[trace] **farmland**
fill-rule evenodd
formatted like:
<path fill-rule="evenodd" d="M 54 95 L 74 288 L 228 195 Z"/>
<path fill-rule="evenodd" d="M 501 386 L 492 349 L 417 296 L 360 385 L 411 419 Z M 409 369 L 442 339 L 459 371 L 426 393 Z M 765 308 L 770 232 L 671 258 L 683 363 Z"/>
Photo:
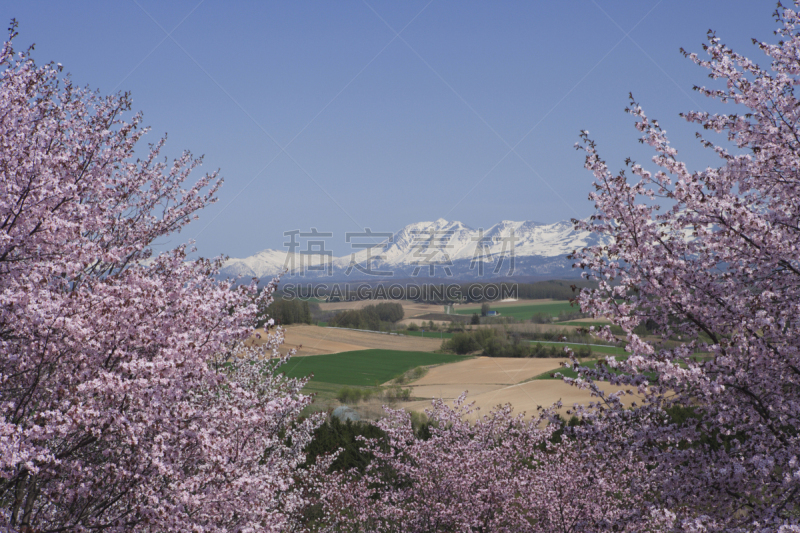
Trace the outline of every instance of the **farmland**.
<path fill-rule="evenodd" d="M 420 352 L 432 352 L 439 349 L 442 341 L 438 337 L 434 338 L 393 335 L 381 334 L 381 333 L 322 327 L 309 325 L 293 325 L 285 327 L 285 343 L 280 348 L 281 352 L 286 353 L 291 349 L 297 350 L 295 356 L 312 356 L 360 350 L 375 349 Z M 264 330 L 258 330 L 262 337 L 259 342 L 263 342 L 267 338 Z"/>
<path fill-rule="evenodd" d="M 563 322 L 558 322 L 558 325 L 567 325 L 586 328 L 592 327 L 599 328 L 610 325 L 610 323 L 606 321 L 596 320 L 577 319 Z"/>
<path fill-rule="evenodd" d="M 533 413 L 538 405 L 547 406 L 561 399 L 567 409 L 573 403 L 591 401 L 591 394 L 558 381 L 547 379 L 549 373 L 557 371 L 564 359 L 466 357 L 449 354 L 372 349 L 324 355 L 293 358 L 278 370 L 290 377 L 304 377 L 314 375 L 304 390 L 317 395 L 315 410 L 328 410 L 338 405 L 335 396 L 344 387 L 378 390 L 393 379 L 414 368 L 421 367 L 433 367 L 424 375 L 404 386 L 410 388 L 412 401 L 398 404 L 410 411 L 422 411 L 430 406 L 430 400 L 438 397 L 450 402 L 467 390 L 470 399 L 485 412 L 497 405 L 509 402 L 519 411 Z M 354 405 L 355 409 L 367 418 L 380 417 L 382 400 L 376 399 L 371 402 Z M 472 417 L 480 416 L 477 411 Z"/>
<path fill-rule="evenodd" d="M 510 403 L 517 412 L 525 412 L 529 415 L 535 412 L 538 406 L 547 407 L 560 400 L 564 406 L 559 410 L 563 413 L 576 403 L 586 404 L 595 400 L 589 391 L 570 386 L 558 380 L 536 378 L 559 370 L 564 359 L 534 359 L 478 357 L 456 363 L 433 368 L 422 378 L 410 384 L 413 396 L 419 399 L 404 405 L 407 410 L 421 411 L 429 407 L 431 398 L 441 398 L 452 401 L 464 392 L 468 392 L 467 402 L 472 402 L 481 410 L 471 414 L 470 418 L 475 419 L 500 404 Z"/>
<path fill-rule="evenodd" d="M 281 351 L 291 348 L 298 350 L 297 356 L 319 355 L 364 349 L 396 349 L 400 351 L 425 351 L 432 352 L 440 349 L 441 341 L 452 338 L 454 333 L 443 331 L 405 331 L 401 334 L 391 335 L 374 332 L 358 331 L 302 325 L 286 327 L 286 342 Z M 614 355 L 625 355 L 624 348 L 617 346 L 591 345 L 592 352 Z M 584 344 L 543 341 L 528 341 L 546 346 L 568 347 L 573 350 L 581 348 Z"/>
<path fill-rule="evenodd" d="M 627 355 L 626 349 L 618 346 L 590 345 L 592 352 L 595 352 L 599 354 L 610 355 Z M 545 346 L 557 346 L 568 347 L 575 351 L 587 345 L 574 343 L 564 343 L 541 341 L 528 341 L 535 344 L 541 344 Z"/>
<path fill-rule="evenodd" d="M 496 310 L 501 316 L 524 320 L 528 320 L 536 314 L 541 313 L 547 314 L 553 317 L 557 317 L 562 312 L 566 313 L 579 311 L 578 307 L 573 305 L 567 301 L 546 301 L 539 303 L 524 305 L 492 306 L 492 310 Z M 455 311 L 459 315 L 470 315 L 477 312 L 480 312 L 480 308 L 465 308 L 458 306 Z"/>
<path fill-rule="evenodd" d="M 561 399 L 566 404 L 591 401 L 588 393 L 548 377 L 559 369 L 564 357 L 544 358 L 473 357 L 439 353 L 442 341 L 453 337 L 454 331 L 446 331 L 450 322 L 438 324 L 433 332 L 426 325 L 430 322 L 422 318 L 433 313 L 443 314 L 441 306 L 402 301 L 406 323 L 415 322 L 420 329 L 408 331 L 403 323 L 395 334 L 298 324 L 285 327 L 285 342 L 280 351 L 296 350 L 296 354 L 280 371 L 291 377 L 314 376 L 303 390 L 316 395 L 313 410 L 327 411 L 346 401 L 363 417 L 376 418 L 380 416 L 392 380 L 413 369 L 428 368 L 421 375 L 405 381 L 402 386 L 412 399 L 395 404 L 411 411 L 421 411 L 430 406 L 430 400 L 436 396 L 451 401 L 464 391 L 469 390 L 469 398 L 485 410 L 508 401 L 519 411 L 533 412 L 537 405 L 547 406 Z M 591 319 L 574 320 L 569 323 L 532 324 L 526 320 L 541 312 L 553 317 L 576 310 L 569 302 L 548 300 L 520 300 L 491 303 L 491 308 L 512 319 L 512 323 L 490 323 L 467 327 L 473 329 L 492 328 L 523 335 L 534 334 L 550 330 L 571 331 L 578 326 L 589 326 Z M 591 346 L 591 358 L 626 355 L 624 348 L 617 346 Z M 321 307 L 327 311 L 360 309 L 374 301 L 322 303 Z M 340 393 L 349 386 L 372 394 L 370 401 L 344 400 Z M 524 342 L 577 350 L 583 346 L 575 342 L 552 342 L 548 340 Z M 462 316 L 480 312 L 480 303 L 455 306 L 456 312 Z"/>
<path fill-rule="evenodd" d="M 450 354 L 443 354 L 389 350 L 372 349 L 317 356 L 310 356 L 293 359 L 281 369 L 289 377 L 303 377 L 313 374 L 313 381 L 343 385 L 367 387 L 380 385 L 415 367 L 463 361 L 466 357 Z"/>

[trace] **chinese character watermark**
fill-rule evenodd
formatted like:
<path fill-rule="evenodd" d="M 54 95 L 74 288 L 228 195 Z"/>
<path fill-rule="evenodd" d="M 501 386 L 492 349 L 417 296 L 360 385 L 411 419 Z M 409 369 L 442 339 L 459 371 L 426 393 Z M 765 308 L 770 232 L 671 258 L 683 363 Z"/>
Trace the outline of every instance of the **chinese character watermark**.
<path fill-rule="evenodd" d="M 373 265 L 386 258 L 381 255 L 372 255 L 373 249 L 394 242 L 392 232 L 372 232 L 370 228 L 365 228 L 365 232 L 350 232 L 346 233 L 346 242 L 351 244 L 352 249 L 363 250 L 363 253 L 357 252 L 351 253 L 351 260 L 345 273 L 348 277 L 354 269 L 368 276 L 376 276 L 389 277 L 393 276 L 393 271 L 374 270 Z M 372 243 L 353 242 L 353 239 L 371 239 Z M 386 239 L 386 241 L 381 241 L 375 242 L 375 239 Z"/>
<path fill-rule="evenodd" d="M 283 267 L 291 273 L 295 273 L 303 277 L 306 271 L 316 271 L 327 272 L 328 277 L 333 275 L 333 255 L 331 250 L 326 250 L 324 238 L 330 238 L 334 234 L 330 232 L 321 232 L 312 227 L 310 232 L 302 232 L 298 230 L 291 230 L 283 233 L 285 237 L 290 237 L 290 241 L 283 244 L 289 249 Z M 296 251 L 301 245 L 296 238 L 310 239 L 305 242 L 305 250 Z M 296 264 L 299 260 L 300 265 Z"/>
<path fill-rule="evenodd" d="M 413 258 L 418 260 L 412 263 L 415 267 L 411 275 L 417 277 L 424 266 L 428 266 L 429 272 L 429 276 L 433 277 L 435 274 L 435 268 L 437 265 L 443 267 L 446 277 L 452 277 L 452 269 L 453 263 L 447 250 L 454 248 L 450 241 L 455 232 L 454 230 L 437 230 L 432 228 L 428 230 L 414 230 L 411 232 L 412 236 L 412 242 L 411 246 L 414 251 Z M 438 255 L 440 259 L 435 259 Z"/>

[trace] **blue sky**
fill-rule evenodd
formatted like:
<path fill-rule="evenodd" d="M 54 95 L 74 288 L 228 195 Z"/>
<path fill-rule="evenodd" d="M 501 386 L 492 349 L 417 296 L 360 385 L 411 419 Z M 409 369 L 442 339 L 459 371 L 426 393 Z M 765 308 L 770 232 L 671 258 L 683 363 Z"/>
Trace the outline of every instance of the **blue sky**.
<path fill-rule="evenodd" d="M 78 83 L 106 93 L 129 90 L 151 131 L 151 142 L 168 131 L 167 155 L 173 157 L 185 148 L 205 157 L 204 170 L 220 169 L 225 181 L 218 203 L 201 212 L 201 218 L 162 247 L 194 239 L 200 255 L 243 257 L 266 248 L 282 249 L 286 230 L 333 232 L 327 248 L 338 254 L 350 253 L 344 234 L 368 227 L 377 232 L 396 231 L 408 223 L 445 218 L 479 228 L 504 220 L 556 221 L 591 215 L 591 175 L 583 169 L 583 156 L 573 148 L 580 129 L 588 129 L 612 168 L 620 168 L 627 155 L 645 163 L 652 155 L 638 144 L 631 117 L 623 112 L 631 91 L 650 116 L 658 119 L 692 169 L 717 164 L 694 140 L 695 127 L 682 121 L 677 113 L 694 109 L 724 110 L 691 90 L 692 85 L 710 83 L 705 72 L 679 53 L 679 47 L 700 53 L 708 29 L 713 28 L 726 44 L 756 60 L 761 58 L 749 39 L 774 40 L 774 0 L 672 0 L 536 2 L 404 1 L 275 2 L 139 1 L 0 3 L 0 16 L 19 20 L 18 49 L 35 42 L 37 62 L 60 61 Z"/>

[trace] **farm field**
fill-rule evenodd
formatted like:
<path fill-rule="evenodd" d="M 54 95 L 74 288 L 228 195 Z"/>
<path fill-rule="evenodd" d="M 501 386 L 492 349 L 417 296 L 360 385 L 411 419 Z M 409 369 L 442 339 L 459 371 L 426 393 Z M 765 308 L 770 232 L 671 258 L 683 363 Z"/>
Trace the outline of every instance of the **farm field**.
<path fill-rule="evenodd" d="M 515 307 L 525 305 L 535 305 L 557 303 L 562 302 L 560 301 L 549 299 L 512 299 L 489 302 L 492 308 L 496 308 Z M 468 310 L 469 314 L 476 311 L 480 311 L 483 302 L 474 302 L 458 305 L 456 307 L 457 309 L 464 310 Z"/>
<path fill-rule="evenodd" d="M 455 334 L 441 331 L 435 332 L 410 331 L 412 332 L 404 332 L 402 336 L 423 338 L 430 339 L 450 339 Z M 624 355 L 627 353 L 624 348 L 616 346 L 591 345 L 592 352 L 615 355 Z M 544 346 L 554 346 L 567 347 L 576 350 L 584 346 L 583 344 L 575 343 L 567 343 L 538 340 L 527 341 L 533 344 L 541 344 Z"/>
<path fill-rule="evenodd" d="M 323 302 L 319 304 L 322 311 L 345 310 L 349 310 L 360 309 L 367 306 L 385 302 L 398 303 L 403 307 L 405 318 L 409 318 L 418 315 L 433 313 L 443 313 L 443 306 L 439 305 L 420 303 L 408 300 L 361 300 L 359 301 L 331 302 Z"/>
<path fill-rule="evenodd" d="M 290 377 L 314 376 L 304 390 L 317 395 L 315 409 L 329 410 L 339 404 L 334 398 L 344 386 L 370 388 L 382 386 L 407 371 L 420 366 L 432 366 L 424 377 L 402 386 L 411 389 L 411 396 L 417 400 L 396 404 L 410 411 L 422 411 L 429 407 L 431 398 L 441 398 L 451 402 L 465 391 L 469 391 L 468 401 L 475 401 L 485 411 L 499 404 L 512 403 L 517 411 L 533 412 L 537 405 L 548 406 L 561 399 L 567 409 L 575 402 L 591 402 L 591 394 L 549 378 L 549 374 L 560 370 L 560 363 L 567 359 L 553 358 L 507 358 L 469 357 L 418 350 L 402 350 L 396 348 L 406 343 L 430 343 L 436 350 L 442 339 L 380 334 L 309 326 L 291 326 L 287 328 L 287 339 L 310 341 L 318 340 L 317 349 L 339 349 L 354 345 L 357 349 L 293 358 L 279 370 Z M 355 409 L 368 418 L 376 418 L 382 415 L 381 400 L 355 405 Z M 369 348 L 363 344 L 385 344 L 391 348 Z M 592 347 L 616 351 L 622 349 L 614 347 Z"/>
<path fill-rule="evenodd" d="M 534 380 L 527 382 L 495 388 L 491 390 L 476 390 L 474 394 L 468 394 L 466 403 L 473 403 L 480 410 L 470 414 L 467 418 L 473 420 L 478 419 L 499 405 L 508 403 L 512 405 L 515 413 L 525 413 L 529 416 L 535 415 L 538 406 L 547 407 L 558 401 L 562 401 L 562 406 L 558 411 L 564 416 L 568 416 L 566 412 L 576 404 L 588 405 L 589 403 L 598 401 L 598 397 L 593 397 L 589 391 L 570 386 L 560 381 L 552 380 Z M 418 401 L 404 404 L 405 409 L 415 411 L 423 411 L 430 406 L 430 401 Z M 612 392 L 618 390 L 608 383 L 598 382 L 606 392 Z M 638 402 L 642 399 L 635 395 L 624 397 L 624 403 Z"/>
<path fill-rule="evenodd" d="M 465 390 L 474 390 L 472 386 L 495 388 L 519 383 L 532 378 L 552 369 L 559 368 L 561 362 L 565 362 L 567 358 L 507 358 L 475 357 L 470 359 L 433 368 L 424 376 L 408 385 L 414 390 L 414 396 L 421 397 L 434 397 L 455 398 Z"/>
<path fill-rule="evenodd" d="M 303 377 L 313 374 L 312 381 L 351 386 L 366 387 L 380 385 L 415 367 L 463 361 L 466 357 L 450 354 L 439 354 L 423 352 L 372 349 L 315 356 L 310 356 L 289 360 L 291 361 L 279 369 L 289 377 Z"/>
<path fill-rule="evenodd" d="M 296 357 L 310 356 L 371 349 L 378 349 L 408 351 L 433 352 L 441 347 L 441 339 L 404 336 L 322 327 L 311 325 L 291 325 L 285 327 L 285 342 L 280 348 L 281 353 L 286 353 L 291 349 L 297 349 Z M 257 330 L 262 336 L 262 343 L 266 336 L 264 330 Z"/>
<path fill-rule="evenodd" d="M 426 398 L 402 404 L 407 410 L 422 411 L 430 406 L 430 399 L 439 398 L 449 401 L 455 400 L 463 391 L 468 391 L 467 402 L 474 402 L 481 411 L 470 415 L 473 420 L 500 404 L 511 403 L 517 412 L 533 414 L 538 406 L 547 407 L 560 400 L 563 404 L 562 414 L 576 403 L 586 404 L 597 400 L 587 391 L 570 386 L 559 380 L 545 379 L 534 379 L 543 374 L 560 370 L 560 363 L 567 359 L 526 359 L 477 357 L 468 360 L 432 368 L 424 377 L 409 384 L 414 398 Z M 613 388 L 607 384 L 607 391 Z"/>
<path fill-rule="evenodd" d="M 549 374 L 560 369 L 561 358 L 505 358 L 471 357 L 432 353 L 440 349 L 442 340 L 452 337 L 453 333 L 428 331 L 406 332 L 401 335 L 304 325 L 285 326 L 285 342 L 280 351 L 297 350 L 296 356 L 279 369 L 290 377 L 314 376 L 304 390 L 317 396 L 312 410 L 328 410 L 340 405 L 336 398 L 344 386 L 379 390 L 391 380 L 411 369 L 422 366 L 431 367 L 424 377 L 401 386 L 410 390 L 414 400 L 393 404 L 411 411 L 422 411 L 430 406 L 430 399 L 439 397 L 451 402 L 465 391 L 469 391 L 468 399 L 475 402 L 485 411 L 499 404 L 512 403 L 517 412 L 533 413 L 538 405 L 548 406 L 560 399 L 568 408 L 575 402 L 587 403 L 592 400 L 590 394 L 550 378 Z M 524 300 L 493 306 L 505 316 L 527 319 L 535 313 L 544 312 L 557 316 L 560 311 L 574 309 L 566 302 L 547 300 Z M 352 406 L 365 418 L 381 417 L 383 400 L 376 398 Z M 407 318 L 411 314 L 441 313 L 440 306 L 402 302 Z M 559 324 L 482 325 L 477 327 L 505 327 L 527 331 L 566 327 Z M 611 346 L 592 346 L 592 351 L 597 357 L 625 354 L 624 349 Z M 322 303 L 325 307 L 360 308 L 375 301 Z M 579 344 L 529 340 L 548 346 L 579 348 Z M 471 314 L 475 309 L 461 309 L 457 306 L 458 312 Z M 587 324 L 582 321 L 565 329 Z"/>
<path fill-rule="evenodd" d="M 593 326 L 598 328 L 611 325 L 611 322 L 598 320 L 588 318 L 586 319 L 578 319 L 562 322 L 557 322 L 556 325 L 565 325 L 581 327 L 587 328 Z"/>
<path fill-rule="evenodd" d="M 498 311 L 502 317 L 508 317 L 525 320 L 530 319 L 535 313 L 545 313 L 554 317 L 558 316 L 560 312 L 572 312 L 579 311 L 578 307 L 573 305 L 567 301 L 543 301 L 539 303 L 520 305 L 522 301 L 514 302 L 518 305 L 501 306 L 503 307 L 490 304 L 492 310 Z M 455 309 L 456 314 L 467 315 L 471 315 L 476 310 L 459 306 Z"/>

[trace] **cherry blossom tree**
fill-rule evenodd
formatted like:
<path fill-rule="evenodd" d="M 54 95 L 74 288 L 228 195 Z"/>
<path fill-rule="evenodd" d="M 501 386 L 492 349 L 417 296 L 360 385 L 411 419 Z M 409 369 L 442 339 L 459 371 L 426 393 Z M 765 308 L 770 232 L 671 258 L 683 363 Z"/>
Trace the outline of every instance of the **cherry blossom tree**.
<path fill-rule="evenodd" d="M 471 410 L 463 396 L 451 407 L 437 399 L 427 413 L 433 423 L 428 439 L 415 435 L 408 412 L 388 410 L 389 415 L 379 423 L 387 436 L 385 441 L 377 439 L 366 442 L 374 458 L 363 474 L 356 470 L 330 474 L 318 493 L 325 517 L 321 522 L 325 531 L 424 532 L 455 531 L 492 532 L 559 532 L 635 530 L 641 524 L 659 524 L 668 515 L 643 502 L 649 488 L 641 485 L 643 463 L 638 463 L 630 452 L 628 457 L 600 452 L 578 440 L 561 437 L 566 425 L 550 410 L 545 410 L 527 421 L 522 414 L 513 417 L 509 404 L 497 409 L 473 423 L 466 420 Z"/>
<path fill-rule="evenodd" d="M 706 130 L 697 138 L 720 159 L 720 166 L 692 172 L 670 144 L 663 129 L 633 100 L 628 110 L 635 118 L 642 142 L 654 149 L 654 172 L 632 161 L 625 162 L 630 174 L 611 172 L 586 131 L 582 135 L 587 167 L 594 173 L 596 214 L 586 221 L 575 221 L 577 227 L 607 238 L 608 246 L 592 246 L 574 254 L 588 277 L 599 282 L 598 290 L 583 289 L 578 299 L 582 309 L 610 319 L 626 332 L 630 356 L 625 362 L 611 360 L 598 371 L 581 370 L 582 376 L 569 382 L 596 392 L 597 404 L 577 410 L 586 424 L 575 430 L 583 440 L 624 455 L 630 453 L 648 465 L 647 474 L 656 488 L 652 503 L 675 513 L 673 528 L 688 531 L 800 531 L 800 248 L 800 103 L 793 88 L 800 82 L 800 18 L 795 8 L 777 7 L 778 43 L 754 42 L 767 59 L 765 68 L 726 47 L 714 33 L 710 33 L 705 58 L 687 53 L 688 58 L 706 69 L 719 86 L 695 88 L 703 95 L 733 107 L 732 114 L 686 113 L 684 118 Z M 644 320 L 655 326 L 658 338 L 642 338 L 632 332 Z M 620 399 L 630 391 L 645 396 L 634 409 L 625 409 Z M 604 392 L 597 380 L 611 380 L 612 388 Z M 705 136 L 721 134 L 716 142 Z"/>
<path fill-rule="evenodd" d="M 0 269 L 0 529 L 18 531 L 286 531 L 293 528 L 292 513 L 304 503 L 293 487 L 295 470 L 316 421 L 297 418 L 310 399 L 299 392 L 304 382 L 281 377 L 270 360 L 283 338 L 277 330 L 262 349 L 245 346 L 258 312 L 270 303 L 276 280 L 260 295 L 254 282 L 243 286 L 213 280 L 220 261 L 188 261 L 184 246 L 154 257 L 151 248 L 155 240 L 179 231 L 213 198 L 222 181 L 213 172 L 188 185 L 186 180 L 201 162 L 186 152 L 171 164 L 158 158 L 163 139 L 136 160 L 133 150 L 146 132 L 137 114 L 127 123 L 120 117 L 131 108 L 128 94 L 106 97 L 75 86 L 56 64 L 36 66 L 29 52 L 15 53 L 9 38 L 0 56 Z"/>

